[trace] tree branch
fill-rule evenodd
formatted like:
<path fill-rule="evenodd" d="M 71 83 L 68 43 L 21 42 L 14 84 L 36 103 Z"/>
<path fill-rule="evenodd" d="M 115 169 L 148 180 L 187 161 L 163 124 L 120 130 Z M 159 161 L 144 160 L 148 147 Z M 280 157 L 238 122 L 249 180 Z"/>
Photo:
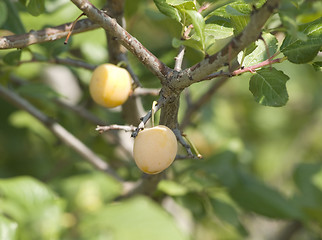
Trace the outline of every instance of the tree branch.
<path fill-rule="evenodd" d="M 136 127 L 135 127 L 131 125 L 130 126 L 128 125 L 122 125 L 112 124 L 114 125 L 104 126 L 97 126 L 95 130 L 99 132 L 100 133 L 102 133 L 106 131 L 115 130 L 122 130 L 128 132 L 132 132 L 136 130 Z"/>
<path fill-rule="evenodd" d="M 28 33 L 23 34 L 19 35 L 15 35 L 0 37 L 0 49 L 24 48 L 30 45 L 35 44 L 51 41 L 63 38 L 67 36 L 70 30 L 72 23 L 66 23 L 68 24 L 63 24 L 55 27 L 47 28 L 37 31 L 32 30 Z M 84 19 L 77 22 L 73 30 L 73 34 L 81 33 L 86 31 L 93 30 L 99 28 L 99 24 L 93 23 L 88 19 Z"/>
<path fill-rule="evenodd" d="M 216 71 L 235 58 L 238 54 L 241 51 L 250 44 L 255 41 L 260 37 L 261 31 L 262 28 L 268 19 L 273 13 L 276 8 L 278 7 L 280 0 L 268 0 L 260 9 L 252 14 L 249 24 L 245 28 L 241 34 L 231 40 L 222 50 L 215 54 L 207 57 L 203 60 L 197 64 L 177 74 L 177 76 L 170 81 L 169 86 L 170 88 L 179 89 L 183 89 L 198 81 L 205 78 L 209 75 Z"/>
<path fill-rule="evenodd" d="M 67 65 L 82 68 L 93 71 L 97 66 L 95 65 L 93 65 L 83 61 L 69 58 L 61 58 L 55 57 L 57 58 L 54 58 L 46 60 L 38 60 L 34 58 L 33 58 L 30 60 L 24 60 L 19 62 L 19 65 L 26 63 L 40 63 L 38 62 L 45 63 L 56 64 Z"/>
<path fill-rule="evenodd" d="M 119 181 L 122 181 L 118 175 L 112 170 L 108 164 L 93 152 L 85 145 L 78 139 L 59 124 L 50 118 L 45 115 L 27 101 L 15 93 L 4 87 L 0 85 L 0 96 L 4 99 L 11 103 L 15 106 L 26 111 L 37 119 L 47 128 L 58 138 L 68 146 L 70 147 L 80 155 L 87 161 L 99 170 L 103 171 Z"/>
<path fill-rule="evenodd" d="M 125 47 L 139 59 L 148 69 L 162 81 L 165 81 L 167 75 L 170 69 L 162 62 L 148 50 L 135 38 L 131 35 L 123 28 L 117 23 L 117 21 L 98 9 L 94 6 L 87 0 L 71 0 L 80 10 L 84 12 L 91 21 L 97 23 L 101 26 L 107 31 L 117 40 L 121 42 L 124 47 Z"/>

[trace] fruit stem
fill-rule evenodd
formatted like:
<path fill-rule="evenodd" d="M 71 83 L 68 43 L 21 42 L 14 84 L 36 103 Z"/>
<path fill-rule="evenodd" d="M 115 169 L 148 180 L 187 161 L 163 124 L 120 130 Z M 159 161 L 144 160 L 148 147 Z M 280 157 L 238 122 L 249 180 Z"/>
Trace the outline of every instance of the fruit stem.
<path fill-rule="evenodd" d="M 70 37 L 74 28 L 74 27 L 79 19 L 81 17 L 85 15 L 83 12 L 82 14 L 80 14 L 72 24 L 68 34 L 65 41 L 64 42 L 65 46 L 67 44 Z"/>
<path fill-rule="evenodd" d="M 119 62 L 118 62 L 116 66 L 126 68 L 128 64 L 127 63 L 126 61 L 121 61 Z"/>
<path fill-rule="evenodd" d="M 152 107 L 151 110 L 151 123 L 153 128 L 154 126 L 154 116 L 155 112 L 154 114 L 154 109 L 157 104 L 157 101 L 153 101 Z"/>
<path fill-rule="evenodd" d="M 204 157 L 199 153 L 199 152 L 195 145 L 193 143 L 187 136 L 188 135 L 184 134 L 183 135 L 188 142 L 191 147 L 196 154 L 199 159 L 200 157 L 200 159 Z"/>

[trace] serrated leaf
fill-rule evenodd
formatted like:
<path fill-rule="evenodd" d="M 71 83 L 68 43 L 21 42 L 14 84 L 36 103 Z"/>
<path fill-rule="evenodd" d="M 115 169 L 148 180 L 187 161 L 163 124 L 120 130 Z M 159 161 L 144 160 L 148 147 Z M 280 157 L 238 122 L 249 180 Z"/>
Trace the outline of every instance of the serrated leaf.
<path fill-rule="evenodd" d="M 229 27 L 224 26 L 226 25 L 210 24 L 206 24 L 204 31 L 205 37 L 205 44 L 206 52 L 211 55 L 217 52 L 223 48 L 231 39 L 233 35 L 233 28 Z"/>
<path fill-rule="evenodd" d="M 252 66 L 266 60 L 274 54 L 276 53 L 278 46 L 278 42 L 275 36 L 271 34 L 267 33 L 266 33 L 262 35 L 262 36 L 264 40 L 258 40 L 255 42 L 256 46 L 256 48 L 249 54 L 247 56 L 243 56 L 245 52 L 241 52 L 238 56 L 238 60 L 243 66 L 247 67 Z M 267 49 L 265 45 L 265 43 L 267 45 Z M 268 52 L 267 54 L 267 50 L 268 48 Z"/>
<path fill-rule="evenodd" d="M 301 63 L 306 63 L 312 61 L 320 50 L 322 46 L 322 18 L 304 25 L 300 26 L 299 29 L 307 36 L 307 40 L 305 41 L 295 38 L 290 35 L 287 35 L 283 42 L 281 46 L 281 50 L 285 56 L 287 56 L 289 61 L 300 64 Z"/>
<path fill-rule="evenodd" d="M 247 15 L 245 16 L 231 16 L 230 18 L 232 26 L 233 26 L 235 35 L 237 35 L 243 31 L 243 30 L 247 25 L 250 19 L 251 18 Z"/>
<path fill-rule="evenodd" d="M 21 50 L 17 50 L 17 51 L 10 52 L 6 54 L 3 58 L 4 63 L 6 63 L 8 65 L 18 65 L 20 61 L 21 55 Z"/>
<path fill-rule="evenodd" d="M 288 99 L 288 95 L 286 87 L 286 83 L 290 78 L 282 72 L 277 70 L 274 68 L 265 68 L 257 71 L 251 78 L 249 84 L 249 89 L 252 93 L 254 97 L 256 102 L 260 103 L 262 105 L 267 106 L 278 107 L 283 106 L 287 103 Z"/>
<path fill-rule="evenodd" d="M 197 37 L 199 37 L 202 48 L 202 50 L 204 50 L 205 42 L 205 33 L 204 35 L 205 22 L 202 16 L 199 12 L 192 10 L 186 10 L 185 12 L 188 14 L 193 25 L 195 33 L 196 33 Z"/>

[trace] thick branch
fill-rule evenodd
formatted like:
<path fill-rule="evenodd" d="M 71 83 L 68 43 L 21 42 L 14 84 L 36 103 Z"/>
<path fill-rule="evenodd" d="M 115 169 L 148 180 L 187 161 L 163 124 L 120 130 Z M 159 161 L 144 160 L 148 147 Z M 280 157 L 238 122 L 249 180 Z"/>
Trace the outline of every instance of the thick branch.
<path fill-rule="evenodd" d="M 33 44 L 41 43 L 45 42 L 52 41 L 63 38 L 67 36 L 70 30 L 72 23 L 69 23 L 61 25 L 55 27 L 47 28 L 37 31 L 31 31 L 25 34 L 0 37 L 0 49 L 23 48 Z M 75 34 L 99 28 L 99 25 L 91 22 L 88 18 L 77 22 L 73 30 L 73 34 Z"/>
<path fill-rule="evenodd" d="M 103 12 L 98 9 L 94 6 L 87 0 L 71 0 L 80 10 L 84 12 L 91 21 L 97 23 L 101 26 L 119 41 L 145 65 L 148 69 L 162 81 L 164 81 L 169 70 L 169 68 L 163 63 L 140 43 L 137 39 L 132 36 L 123 28 L 118 24 L 116 20 L 110 17 Z"/>
<path fill-rule="evenodd" d="M 209 75 L 225 65 L 235 58 L 238 54 L 241 51 L 253 42 L 257 40 L 260 36 L 262 28 L 268 19 L 273 13 L 278 6 L 280 0 L 268 0 L 258 11 L 254 12 L 249 23 L 245 28 L 241 34 L 236 37 L 219 52 L 211 56 L 207 56 L 204 60 L 197 64 L 185 70 L 177 75 L 177 79 L 175 78 L 170 82 L 170 87 L 176 89 L 182 89 L 187 87 L 194 83 L 199 81 L 205 78 Z"/>
<path fill-rule="evenodd" d="M 45 115 L 27 101 L 15 93 L 0 85 L 0 96 L 17 107 L 26 111 L 37 119 L 46 127 L 58 138 L 68 146 L 70 147 L 96 168 L 107 173 L 115 178 L 115 179 L 120 180 L 116 173 L 112 170 L 108 164 L 93 152 L 78 139 L 69 132 L 59 124 L 50 118 Z"/>

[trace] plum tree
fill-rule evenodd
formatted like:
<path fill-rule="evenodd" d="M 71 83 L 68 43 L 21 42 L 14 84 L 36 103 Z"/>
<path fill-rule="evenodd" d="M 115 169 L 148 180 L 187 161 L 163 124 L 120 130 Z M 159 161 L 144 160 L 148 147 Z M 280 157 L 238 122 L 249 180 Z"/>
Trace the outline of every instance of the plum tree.
<path fill-rule="evenodd" d="M 113 108 L 117 106 L 121 105 L 127 100 L 129 95 L 131 91 L 131 77 L 127 70 L 112 64 L 102 64 L 95 69 L 92 75 L 89 86 L 90 94 L 94 101 L 98 104 L 105 107 L 109 108 Z"/>

